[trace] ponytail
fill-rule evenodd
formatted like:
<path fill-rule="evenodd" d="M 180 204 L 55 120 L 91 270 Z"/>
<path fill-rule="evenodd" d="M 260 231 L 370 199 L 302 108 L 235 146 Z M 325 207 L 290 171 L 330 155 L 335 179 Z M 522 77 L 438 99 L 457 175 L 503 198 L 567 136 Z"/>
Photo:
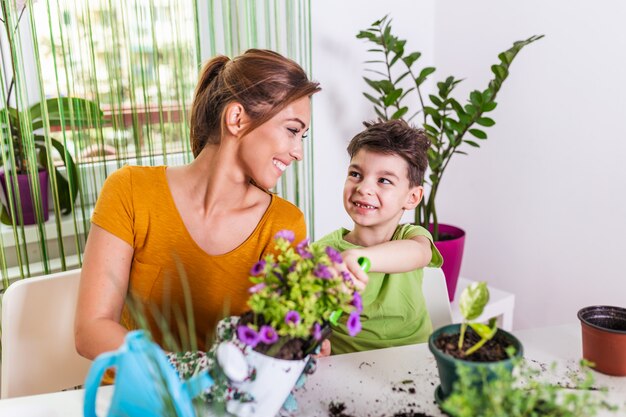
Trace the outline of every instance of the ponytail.
<path fill-rule="evenodd" d="M 219 126 L 219 119 L 214 112 L 216 104 L 215 95 L 220 89 L 220 76 L 224 70 L 226 65 L 231 60 L 226 56 L 218 55 L 206 63 L 202 69 L 200 77 L 194 93 L 195 96 L 191 111 L 190 124 L 190 136 L 192 151 L 195 158 L 208 142 L 216 124 Z"/>

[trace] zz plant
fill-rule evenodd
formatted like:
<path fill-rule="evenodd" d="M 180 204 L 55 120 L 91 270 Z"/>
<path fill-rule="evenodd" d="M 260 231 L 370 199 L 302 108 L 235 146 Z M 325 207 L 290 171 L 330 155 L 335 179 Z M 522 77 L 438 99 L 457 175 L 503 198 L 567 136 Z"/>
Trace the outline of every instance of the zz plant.
<path fill-rule="evenodd" d="M 428 66 L 420 69 L 416 64 L 421 56 L 420 52 L 410 52 L 405 50 L 406 40 L 401 39 L 393 34 L 389 15 L 376 21 L 368 28 L 358 33 L 357 38 L 366 40 L 374 46 L 368 50 L 375 58 L 366 62 L 372 66 L 366 70 L 374 74 L 373 78 L 363 77 L 372 92 L 364 92 L 365 97 L 373 104 L 376 114 L 383 120 L 405 118 L 409 121 L 421 114 L 421 123 L 431 141 L 431 146 L 428 154 L 430 173 L 427 181 L 430 185 L 430 192 L 415 210 L 414 222 L 427 228 L 432 224 L 432 232 L 435 240 L 440 240 L 435 200 L 443 174 L 454 154 L 466 154 L 461 145 L 480 147 L 479 141 L 487 139 L 487 134 L 481 129 L 493 126 L 496 122 L 486 115 L 497 107 L 496 97 L 508 75 L 513 60 L 524 47 L 542 38 L 542 35 L 515 42 L 512 47 L 498 55 L 500 62 L 491 66 L 494 77 L 483 90 L 475 90 L 470 93 L 467 103 L 463 104 L 453 96 L 454 90 L 462 80 L 450 75 L 442 81 L 438 82 L 436 91 L 426 97 L 423 88 L 425 82 L 437 68 Z M 403 88 L 405 78 L 410 80 L 410 88 Z"/>

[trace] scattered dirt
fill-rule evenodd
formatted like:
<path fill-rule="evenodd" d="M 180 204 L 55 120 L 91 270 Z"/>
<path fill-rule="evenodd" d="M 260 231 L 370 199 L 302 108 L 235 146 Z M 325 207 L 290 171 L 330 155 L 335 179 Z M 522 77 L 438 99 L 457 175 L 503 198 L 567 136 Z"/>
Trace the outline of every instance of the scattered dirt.
<path fill-rule="evenodd" d="M 342 402 L 331 402 L 328 407 L 329 417 L 353 417 L 353 416 L 345 413 L 346 407 L 346 405 Z"/>
<path fill-rule="evenodd" d="M 481 339 L 469 326 L 465 335 L 462 351 L 458 349 L 459 334 L 441 334 L 435 342 L 436 347 L 445 353 L 459 359 L 476 362 L 493 362 L 509 358 L 505 350 L 512 344 L 507 339 L 502 332 L 498 331 L 495 337 L 488 342 L 475 352 L 468 356 L 463 353 Z"/>

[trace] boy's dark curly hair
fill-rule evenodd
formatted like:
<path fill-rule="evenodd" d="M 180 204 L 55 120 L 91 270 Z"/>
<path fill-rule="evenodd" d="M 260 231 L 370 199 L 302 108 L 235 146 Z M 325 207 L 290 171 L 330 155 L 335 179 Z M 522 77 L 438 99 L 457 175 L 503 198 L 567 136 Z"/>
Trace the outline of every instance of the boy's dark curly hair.
<path fill-rule="evenodd" d="M 430 142 L 424 130 L 413 127 L 403 120 L 397 120 L 383 121 L 379 119 L 377 122 L 363 122 L 366 128 L 352 139 L 348 145 L 347 150 L 351 158 L 360 150 L 364 149 L 383 154 L 400 156 L 407 162 L 409 183 L 410 187 L 422 185 L 428 164 L 427 152 L 430 146 Z"/>

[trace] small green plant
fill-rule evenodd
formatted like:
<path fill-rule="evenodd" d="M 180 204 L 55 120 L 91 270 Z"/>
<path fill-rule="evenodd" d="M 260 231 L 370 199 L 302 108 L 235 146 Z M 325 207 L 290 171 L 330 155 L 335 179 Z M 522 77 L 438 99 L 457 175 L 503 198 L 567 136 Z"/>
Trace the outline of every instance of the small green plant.
<path fill-rule="evenodd" d="M 525 40 L 514 42 L 512 47 L 498 55 L 500 62 L 490 67 L 495 76 L 483 91 L 475 90 L 470 93 L 468 103 L 463 105 L 452 96 L 455 87 L 463 80 L 450 76 L 438 83 L 436 93 L 428 95 L 429 103 L 424 99 L 423 84 L 436 69 L 435 67 L 424 67 L 420 70 L 414 65 L 421 56 L 420 52 L 409 52 L 405 50 L 406 41 L 392 34 L 391 19 L 387 16 L 376 21 L 367 29 L 358 33 L 357 38 L 366 40 L 374 45 L 369 51 L 376 57 L 366 63 L 373 65 L 366 70 L 375 75 L 375 78 L 364 77 L 365 81 L 374 93 L 362 93 L 373 105 L 377 115 L 384 120 L 404 118 L 408 121 L 421 114 L 423 127 L 432 142 L 428 154 L 430 174 L 426 182 L 430 184 L 430 191 L 415 210 L 415 223 L 428 228 L 431 223 L 434 240 L 439 240 L 438 220 L 435 200 L 443 174 L 453 155 L 467 153 L 459 148 L 464 144 L 473 147 L 479 147 L 480 140 L 487 139 L 487 133 L 475 126 L 488 127 L 495 125 L 495 121 L 485 115 L 496 108 L 496 97 L 502 85 L 508 76 L 510 67 L 517 54 L 526 46 L 542 38 L 544 36 L 533 36 Z M 401 82 L 406 78 L 411 81 L 411 87 L 404 89 Z M 417 107 L 409 112 L 409 99 L 417 103 Z M 478 140 L 466 138 L 468 133 Z"/>
<path fill-rule="evenodd" d="M 13 46 L 9 48 L 11 60 L 8 64 L 12 72 L 12 77 L 5 102 L 0 110 L 0 149 L 3 153 L 0 157 L 0 164 L 4 166 L 6 172 L 10 170 L 11 174 L 6 181 L 18 174 L 36 173 L 40 169 L 48 170 L 52 165 L 55 181 L 52 182 L 61 213 L 66 214 L 70 213 L 79 190 L 77 170 L 74 161 L 62 142 L 45 133 L 52 127 L 60 127 L 64 129 L 92 126 L 103 122 L 103 113 L 97 104 L 86 99 L 70 97 L 50 98 L 28 107 L 20 99 L 20 95 L 16 94 L 16 107 L 10 107 L 11 97 L 18 81 L 24 79 L 17 76 L 17 61 Z M 0 11 L 3 17 L 2 21 L 9 46 L 14 44 L 14 36 L 27 5 L 23 2 L 17 2 L 19 16 L 13 28 L 11 24 L 11 2 L 0 0 Z M 9 208 L 2 205 L 0 209 L 0 222 L 7 224 L 12 224 Z M 53 149 L 58 154 L 59 160 L 66 167 L 64 176 L 52 157 Z"/>
<path fill-rule="evenodd" d="M 333 268 L 334 264 L 342 262 L 340 253 L 331 247 L 310 246 L 307 239 L 293 246 L 294 232 L 285 229 L 276 235 L 276 254 L 269 254 L 253 266 L 250 273 L 253 286 L 250 290 L 251 294 L 248 304 L 253 314 L 252 322 L 239 325 L 236 332 L 239 340 L 257 349 L 261 348 L 267 355 L 274 356 L 284 344 L 293 339 L 301 339 L 305 346 L 315 346 L 324 339 L 323 330 L 327 328 L 333 312 L 340 310 L 348 314 L 347 327 L 350 335 L 354 336 L 361 330 L 360 313 L 362 306 L 361 297 L 347 274 L 338 272 Z"/>
<path fill-rule="evenodd" d="M 555 384 L 544 382 L 547 376 L 520 358 L 515 360 L 516 372 L 511 373 L 504 366 L 500 366 L 491 371 L 496 373 L 496 378 L 488 378 L 488 369 L 478 369 L 459 364 L 457 370 L 459 377 L 450 396 L 441 405 L 443 410 L 451 416 L 458 417 L 503 417 L 529 417 L 533 416 L 552 417 L 590 417 L 596 415 L 600 409 L 615 411 L 616 407 L 607 403 L 603 397 L 603 389 L 595 388 L 593 376 L 585 363 L 581 361 L 581 371 L 570 375 L 567 381 Z M 557 368 L 553 364 L 552 371 Z"/>
<path fill-rule="evenodd" d="M 480 316 L 489 300 L 489 291 L 486 282 L 474 282 L 464 289 L 459 300 L 459 309 L 464 319 L 461 325 L 460 334 L 458 344 L 458 349 L 462 351 L 465 334 L 468 326 L 472 328 L 481 338 L 478 342 L 464 352 L 466 356 L 470 355 L 478 350 L 488 341 L 494 337 L 497 332 L 497 324 L 495 318 L 491 318 L 488 325 L 472 321 Z"/>

